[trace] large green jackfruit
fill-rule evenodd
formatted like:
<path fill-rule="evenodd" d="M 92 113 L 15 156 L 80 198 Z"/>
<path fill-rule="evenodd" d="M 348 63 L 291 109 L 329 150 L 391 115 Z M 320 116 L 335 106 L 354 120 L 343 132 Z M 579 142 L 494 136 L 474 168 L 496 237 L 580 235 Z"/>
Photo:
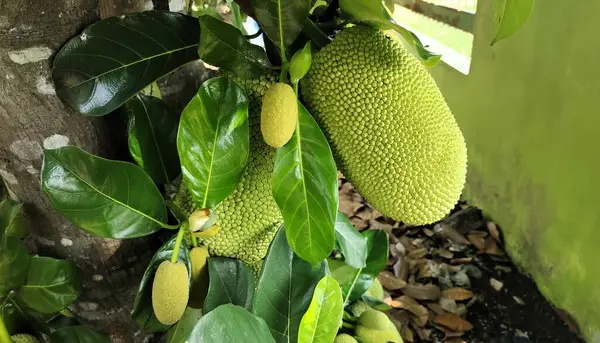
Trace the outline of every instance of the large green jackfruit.
<path fill-rule="evenodd" d="M 272 195 L 271 182 L 275 151 L 265 143 L 262 137 L 260 126 L 260 120 L 261 98 L 269 86 L 277 81 L 276 75 L 269 74 L 256 79 L 246 79 L 232 78 L 246 91 L 249 101 L 250 152 L 246 170 L 235 191 L 214 210 L 217 216 L 220 230 L 214 237 L 203 240 L 203 244 L 208 248 L 211 255 L 237 258 L 251 265 L 257 265 L 258 261 L 264 258 L 277 230 L 283 222 L 282 216 Z M 194 209 L 193 202 L 184 186 L 180 188 L 175 197 L 174 202 L 187 215 L 191 214 Z"/>
<path fill-rule="evenodd" d="M 374 310 L 367 310 L 360 316 L 358 324 L 355 329 L 355 334 L 365 343 L 403 343 L 402 337 L 401 337 L 392 321 L 382 312 Z"/>
<path fill-rule="evenodd" d="M 365 198 L 382 213 L 394 219 L 410 224 L 426 224 L 439 220 L 451 210 L 459 198 L 464 185 L 466 173 L 466 148 L 463 136 L 441 93 L 427 70 L 407 49 L 378 30 L 362 26 L 357 26 L 343 30 L 331 43 L 314 55 L 311 70 L 301 84 L 303 97 L 312 113 L 328 136 L 339 168 Z"/>

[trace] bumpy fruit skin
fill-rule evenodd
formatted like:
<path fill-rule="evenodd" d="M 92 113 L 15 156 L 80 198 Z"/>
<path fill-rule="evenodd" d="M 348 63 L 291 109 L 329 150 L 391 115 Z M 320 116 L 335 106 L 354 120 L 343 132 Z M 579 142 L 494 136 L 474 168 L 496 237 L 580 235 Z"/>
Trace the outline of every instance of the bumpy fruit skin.
<path fill-rule="evenodd" d="M 183 263 L 179 261 L 175 264 L 168 261 L 162 261 L 157 270 L 153 281 L 152 294 L 152 303 L 155 316 L 162 323 L 166 325 L 171 325 L 177 322 L 182 316 L 186 308 L 189 297 L 189 280 L 187 268 Z"/>
<path fill-rule="evenodd" d="M 371 310 L 371 307 L 365 303 L 361 301 L 356 302 L 350 306 L 350 309 L 352 313 L 355 317 L 359 317 L 366 311 Z"/>
<path fill-rule="evenodd" d="M 271 182 L 275 151 L 264 142 L 260 129 L 260 118 L 261 98 L 271 84 L 275 83 L 277 79 L 276 74 L 268 74 L 256 79 L 241 79 L 233 77 L 232 79 L 246 91 L 249 101 L 250 151 L 247 167 L 242 179 L 233 193 L 214 209 L 221 229 L 214 237 L 203 240 L 203 244 L 208 247 L 211 256 L 223 256 L 237 258 L 253 266 L 260 266 L 259 261 L 264 258 L 277 230 L 283 222 L 282 216 L 272 195 Z M 191 214 L 195 208 L 193 202 L 186 188 L 181 185 L 173 201 L 185 215 Z"/>
<path fill-rule="evenodd" d="M 209 254 L 208 249 L 203 246 L 199 247 L 194 247 L 190 252 L 190 260 L 192 267 L 192 285 L 190 295 L 189 306 L 195 308 L 201 308 L 208 292 L 209 280 L 207 258 L 208 260 Z"/>
<path fill-rule="evenodd" d="M 36 337 L 26 334 L 18 334 L 11 336 L 11 340 L 12 339 L 14 343 L 40 343 L 40 342 Z"/>
<path fill-rule="evenodd" d="M 358 343 L 358 341 L 353 337 L 347 334 L 340 334 L 338 335 L 337 335 L 333 343 Z"/>
<path fill-rule="evenodd" d="M 269 87 L 262 100 L 261 117 L 260 116 L 261 126 L 261 132 L 266 143 L 271 147 L 278 148 L 286 144 L 291 138 L 295 130 L 298 117 L 298 111 L 297 98 L 294 91 L 290 85 L 283 83 L 275 83 Z"/>
<path fill-rule="evenodd" d="M 467 154 L 464 138 L 440 91 L 423 65 L 407 50 L 397 42 L 388 38 L 378 30 L 362 26 L 355 26 L 342 31 L 333 42 L 314 55 L 311 71 L 301 82 L 303 97 L 312 113 L 328 136 L 339 168 L 358 190 L 374 207 L 391 218 L 410 224 L 427 224 L 439 220 L 451 210 L 459 198 L 465 182 Z"/>
<path fill-rule="evenodd" d="M 395 326 L 388 317 L 384 313 L 374 310 L 368 310 L 361 315 L 357 327 L 356 325 L 355 334 L 365 343 L 386 343 L 390 342 L 397 343 L 403 343 L 403 341 Z"/>

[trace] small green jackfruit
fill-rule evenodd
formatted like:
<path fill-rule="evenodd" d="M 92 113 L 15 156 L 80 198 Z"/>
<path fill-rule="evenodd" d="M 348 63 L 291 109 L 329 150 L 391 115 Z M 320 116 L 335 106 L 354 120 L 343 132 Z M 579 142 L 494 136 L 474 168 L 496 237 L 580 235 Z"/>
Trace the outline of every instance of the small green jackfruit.
<path fill-rule="evenodd" d="M 275 83 L 269 87 L 267 91 L 263 97 L 261 113 L 261 131 L 265 142 L 271 147 L 278 148 L 286 144 L 291 138 L 295 130 L 298 117 L 298 109 L 297 98 L 292 87 L 284 83 Z"/>
<path fill-rule="evenodd" d="M 261 266 L 260 262 L 266 255 L 268 248 L 283 220 L 279 209 L 272 195 L 271 182 L 275 151 L 264 142 L 260 130 L 260 118 L 261 98 L 271 84 L 276 83 L 277 75 L 270 73 L 255 79 L 243 79 L 236 77 L 231 78 L 246 91 L 249 99 L 249 118 L 250 152 L 246 169 L 237 187 L 230 196 L 214 209 L 220 229 L 214 237 L 202 238 L 202 243 L 208 248 L 211 255 L 237 258 L 253 266 Z M 181 183 L 173 201 L 178 208 L 188 216 L 195 210 L 195 205 L 185 185 Z"/>
<path fill-rule="evenodd" d="M 157 270 L 153 281 L 152 294 L 152 304 L 155 316 L 162 323 L 166 325 L 171 325 L 177 322 L 182 317 L 187 305 L 189 297 L 189 277 L 186 265 L 179 261 L 173 263 L 170 261 L 162 261 Z"/>
<path fill-rule="evenodd" d="M 353 316 L 356 317 L 360 317 L 364 312 L 372 309 L 371 307 L 362 301 L 359 300 L 350 306 L 350 312 L 351 310 Z"/>
<path fill-rule="evenodd" d="M 347 334 L 340 334 L 338 335 L 337 335 L 333 343 L 358 343 L 358 341 L 353 337 Z"/>
<path fill-rule="evenodd" d="M 11 340 L 12 339 L 14 343 L 40 343 L 40 341 L 35 337 L 31 335 L 25 334 L 18 334 L 11 336 Z"/>
<path fill-rule="evenodd" d="M 372 284 L 368 290 L 367 289 L 366 295 L 382 301 L 383 301 L 384 297 L 384 291 L 383 287 L 380 282 L 377 278 L 375 278 Z"/>
<path fill-rule="evenodd" d="M 439 220 L 451 210 L 458 200 L 465 182 L 467 153 L 464 138 L 437 85 L 423 65 L 403 46 L 376 29 L 358 25 L 339 32 L 333 42 L 314 55 L 311 69 L 306 77 L 301 80 L 301 91 L 309 109 L 328 137 L 338 166 L 344 175 L 371 204 L 385 215 L 408 224 L 427 224 Z"/>
<path fill-rule="evenodd" d="M 208 249 L 203 246 L 199 247 L 194 247 L 190 252 L 190 260 L 192 267 L 192 284 L 190 296 L 189 306 L 195 308 L 202 308 L 204 300 L 208 292 L 209 282 L 208 267 L 207 262 L 209 255 Z"/>
<path fill-rule="evenodd" d="M 386 314 L 375 310 L 367 310 L 360 316 L 358 324 L 355 330 L 355 334 L 365 343 L 386 343 L 390 342 L 397 343 L 403 343 L 401 336 L 394 325 Z"/>

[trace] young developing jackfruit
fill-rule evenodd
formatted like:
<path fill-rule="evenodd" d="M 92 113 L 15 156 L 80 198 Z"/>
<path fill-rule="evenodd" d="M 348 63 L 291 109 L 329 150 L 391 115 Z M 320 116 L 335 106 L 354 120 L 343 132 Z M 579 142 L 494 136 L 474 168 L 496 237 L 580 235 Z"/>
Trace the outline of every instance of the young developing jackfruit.
<path fill-rule="evenodd" d="M 420 62 L 405 48 L 375 29 L 359 25 L 344 30 L 328 45 L 313 57 L 312 67 L 308 75 L 301 81 L 303 98 L 330 140 L 338 167 L 357 189 L 374 207 L 391 218 L 410 224 L 426 224 L 439 220 L 451 210 L 459 198 L 464 185 L 466 173 L 466 146 L 461 132 L 434 80 Z"/>
<path fill-rule="evenodd" d="M 36 337 L 26 334 L 18 334 L 11 336 L 12 341 L 15 343 L 40 343 L 40 342 Z"/>
<path fill-rule="evenodd" d="M 201 308 L 208 292 L 209 280 L 207 260 L 209 256 L 209 253 L 207 248 L 203 246 L 199 247 L 194 247 L 190 252 L 190 260 L 192 267 L 192 284 L 189 303 L 189 306 L 195 308 Z"/>
<path fill-rule="evenodd" d="M 277 79 L 276 74 L 268 74 L 256 79 L 241 79 L 235 77 L 231 78 L 246 91 L 249 101 L 250 152 L 246 170 L 240 182 L 234 192 L 215 209 L 220 230 L 214 237 L 203 239 L 203 244 L 208 248 L 211 255 L 237 258 L 253 266 L 260 266 L 259 261 L 263 259 L 276 232 L 283 222 L 282 216 L 272 195 L 271 182 L 275 151 L 264 142 L 260 130 L 260 117 L 261 97 Z M 194 203 L 182 182 L 173 201 L 188 217 L 194 210 Z"/>
<path fill-rule="evenodd" d="M 338 335 L 337 335 L 333 343 L 358 343 L 358 341 L 353 337 L 347 334 L 340 334 Z"/>
<path fill-rule="evenodd" d="M 358 324 L 355 329 L 355 334 L 365 343 L 386 343 L 390 342 L 397 343 L 403 343 L 403 341 L 395 326 L 388 317 L 388 316 L 381 312 L 374 310 L 367 310 L 360 316 Z"/>
<path fill-rule="evenodd" d="M 263 97 L 260 120 L 261 124 L 261 131 L 265 142 L 271 147 L 278 148 L 286 144 L 291 138 L 295 130 L 298 117 L 298 111 L 297 98 L 294 91 L 290 85 L 283 83 L 275 83 L 269 87 Z"/>
<path fill-rule="evenodd" d="M 152 290 L 152 304 L 155 316 L 162 323 L 166 325 L 171 325 L 177 322 L 182 316 L 186 308 L 189 297 L 189 281 L 187 267 L 180 261 L 173 263 L 170 261 L 162 261 L 155 274 Z"/>
<path fill-rule="evenodd" d="M 359 300 L 350 306 L 350 312 L 351 310 L 353 316 L 355 317 L 359 317 L 366 311 L 371 310 L 371 307 L 362 301 Z"/>

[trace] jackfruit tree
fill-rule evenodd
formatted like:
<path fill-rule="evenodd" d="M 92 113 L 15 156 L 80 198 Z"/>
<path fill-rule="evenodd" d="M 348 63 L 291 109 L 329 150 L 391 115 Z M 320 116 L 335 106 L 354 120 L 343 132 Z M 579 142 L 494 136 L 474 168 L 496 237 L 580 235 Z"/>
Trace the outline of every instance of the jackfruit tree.
<path fill-rule="evenodd" d="M 467 153 L 462 133 L 429 71 L 441 58 L 427 50 L 413 33 L 395 22 L 383 1 L 375 0 L 257 0 L 228 2 L 232 15 L 228 20 L 193 0 L 191 15 L 152 10 L 107 18 L 90 25 L 63 46 L 53 60 L 52 82 L 61 101 L 84 116 L 95 117 L 111 114 L 125 120 L 129 157 L 119 160 L 93 155 L 72 144 L 45 149 L 40 174 L 43 193 L 56 211 L 89 235 L 121 241 L 151 236 L 162 242 L 147 266 L 132 304 L 131 318 L 140 329 L 170 342 L 319 342 L 403 342 L 399 332 L 383 312 L 389 308 L 377 275 L 387 266 L 389 237 L 383 229 L 358 231 L 338 209 L 338 171 L 347 177 L 376 210 L 407 224 L 428 224 L 440 220 L 457 204 L 465 182 Z M 10 270 L 10 278 L 0 282 L 0 298 L 32 311 L 0 316 L 0 342 L 37 342 L 36 336 L 58 342 L 77 339 L 102 342 L 108 338 L 78 325 L 46 330 L 50 322 L 72 317 L 63 311 L 80 295 L 74 267 L 39 257 L 29 258 L 14 220 L 1 220 L 0 270 Z M 183 66 L 199 61 L 219 72 L 199 86 L 180 113 L 162 96 L 157 81 Z M 36 281 L 36 266 L 54 269 L 64 288 L 44 297 L 27 285 Z M 0 214 L 18 217 L 20 205 L 5 199 L 0 206 Z M 17 327 L 12 318 L 31 319 L 32 328 Z M 248 23 L 256 23 L 257 33 L 247 32 Z M 45 274 L 38 282 L 52 283 Z"/>

